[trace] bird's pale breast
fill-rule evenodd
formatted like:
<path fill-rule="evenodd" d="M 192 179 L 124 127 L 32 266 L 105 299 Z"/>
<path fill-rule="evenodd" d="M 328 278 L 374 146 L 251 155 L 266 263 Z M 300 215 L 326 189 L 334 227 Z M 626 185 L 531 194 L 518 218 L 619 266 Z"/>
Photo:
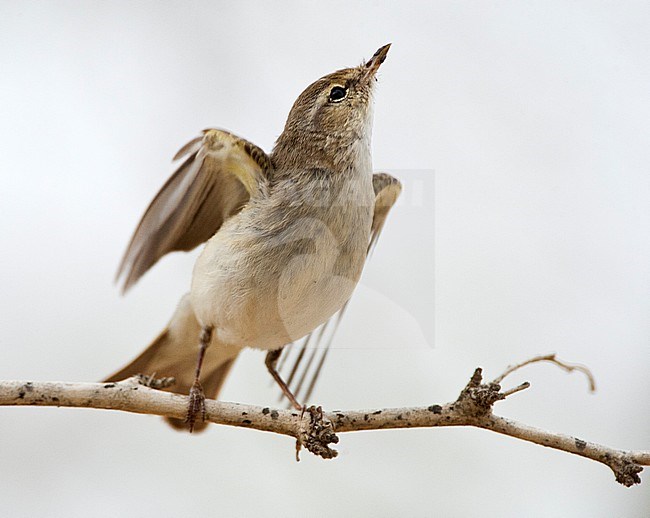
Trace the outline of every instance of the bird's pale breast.
<path fill-rule="evenodd" d="M 343 189 L 336 188 L 345 195 L 334 200 L 312 192 L 308 199 L 289 196 L 284 191 L 278 198 L 299 200 L 294 203 L 278 203 L 273 197 L 253 203 L 228 221 L 214 237 L 209 240 L 194 269 L 191 296 L 195 312 L 201 324 L 212 326 L 219 342 L 265 349 L 278 348 L 307 334 L 331 317 L 350 297 L 358 281 L 366 257 L 374 200 L 370 174 L 361 174 L 347 178 Z M 331 188 L 326 195 L 331 197 Z"/>

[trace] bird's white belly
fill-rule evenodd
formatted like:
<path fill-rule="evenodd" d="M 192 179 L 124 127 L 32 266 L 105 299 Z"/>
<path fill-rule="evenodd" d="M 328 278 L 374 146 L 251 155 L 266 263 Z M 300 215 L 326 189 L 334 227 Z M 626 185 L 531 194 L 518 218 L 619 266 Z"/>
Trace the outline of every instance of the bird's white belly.
<path fill-rule="evenodd" d="M 275 349 L 303 337 L 331 317 L 351 296 L 363 266 L 372 214 L 370 206 L 365 213 L 361 209 L 363 223 L 357 227 L 352 246 L 341 247 L 338 239 L 327 226 L 317 219 L 302 220 L 296 223 L 295 227 L 272 239 L 243 240 L 240 225 L 233 221 L 228 223 L 208 242 L 195 267 L 191 293 L 193 307 L 201 325 L 213 326 L 216 339 L 223 343 L 267 349 Z M 293 245 L 303 239 L 310 243 L 307 251 Z"/>

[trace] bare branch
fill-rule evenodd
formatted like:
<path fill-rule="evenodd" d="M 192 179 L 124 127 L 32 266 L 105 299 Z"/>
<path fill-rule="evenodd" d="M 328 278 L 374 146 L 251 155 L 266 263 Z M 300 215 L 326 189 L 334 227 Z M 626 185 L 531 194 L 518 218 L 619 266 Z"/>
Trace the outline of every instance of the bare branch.
<path fill-rule="evenodd" d="M 578 370 L 586 374 L 593 387 L 593 376 L 585 367 L 569 365 L 556 359 L 554 354 L 537 357 L 509 368 L 492 382 L 484 383 L 481 368 L 476 370 L 456 401 L 442 405 L 435 404 L 425 407 L 394 408 L 325 412 L 320 408 L 311 407 L 302 412 L 210 400 L 206 401 L 206 420 L 218 424 L 251 428 L 286 435 L 296 439 L 297 454 L 302 446 L 322 458 L 334 458 L 338 453 L 329 446 L 338 442 L 337 433 L 366 430 L 451 426 L 471 426 L 481 428 L 577 455 L 603 463 L 612 469 L 618 482 L 628 487 L 640 483 L 639 474 L 645 466 L 650 465 L 650 451 L 631 451 L 617 450 L 572 436 L 542 430 L 493 414 L 492 408 L 495 403 L 529 387 L 528 381 L 506 391 L 501 391 L 500 383 L 508 375 L 526 365 L 542 361 L 551 362 L 569 371 Z M 168 386 L 173 380 L 167 379 L 160 380 L 141 376 L 114 383 L 81 383 L 0 381 L 0 406 L 20 405 L 76 407 L 108 409 L 184 419 L 189 399 L 185 396 L 159 390 Z"/>

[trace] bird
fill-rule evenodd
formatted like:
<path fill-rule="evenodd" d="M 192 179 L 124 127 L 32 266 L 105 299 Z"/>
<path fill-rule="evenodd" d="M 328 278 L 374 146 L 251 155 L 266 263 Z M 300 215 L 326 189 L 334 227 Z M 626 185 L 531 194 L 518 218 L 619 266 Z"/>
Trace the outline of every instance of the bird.
<path fill-rule="evenodd" d="M 391 47 L 387 43 L 362 65 L 335 71 L 316 80 L 298 96 L 270 155 L 254 144 L 223 129 L 207 129 L 180 149 L 173 159 L 182 161 L 148 206 L 131 239 L 116 275 L 125 293 L 163 256 L 174 251 L 188 251 L 205 243 L 194 267 L 190 290 L 181 299 L 168 325 L 138 357 L 104 381 L 118 381 L 137 374 L 173 377 L 176 383 L 169 390 L 190 396 L 186 419 L 166 418 L 173 427 L 197 432 L 205 428 L 205 398 L 216 398 L 239 353 L 246 347 L 266 350 L 266 367 L 294 408 L 304 409 L 276 368 L 282 348 L 312 333 L 346 306 L 358 282 L 365 263 L 402 189 L 400 181 L 386 173 L 373 173 L 371 151 L 373 100 L 378 71 Z"/>

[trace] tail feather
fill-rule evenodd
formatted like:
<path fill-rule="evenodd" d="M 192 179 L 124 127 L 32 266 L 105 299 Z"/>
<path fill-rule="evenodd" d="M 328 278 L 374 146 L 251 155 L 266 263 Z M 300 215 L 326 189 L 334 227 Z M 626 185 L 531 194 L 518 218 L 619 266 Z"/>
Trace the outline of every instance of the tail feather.
<path fill-rule="evenodd" d="M 164 390 L 187 395 L 193 383 L 198 351 L 199 336 L 201 327 L 194 314 L 188 294 L 182 299 L 167 328 L 137 357 L 130 363 L 103 381 L 110 382 L 120 381 L 137 374 L 152 375 L 159 377 L 175 377 L 175 384 Z M 240 349 L 213 341 L 206 351 L 202 371 L 201 381 L 206 398 L 216 399 L 232 366 L 237 358 Z M 177 429 L 187 429 L 187 425 L 180 419 L 166 418 L 167 422 Z M 194 427 L 195 432 L 204 429 L 207 423 L 197 422 Z"/>
<path fill-rule="evenodd" d="M 154 363 L 156 359 L 155 357 L 158 350 L 164 346 L 164 342 L 168 339 L 168 330 L 166 327 L 155 340 L 138 356 L 127 365 L 121 369 L 106 378 L 101 382 L 117 382 L 138 374 L 146 374 L 149 370 L 150 365 Z"/>

